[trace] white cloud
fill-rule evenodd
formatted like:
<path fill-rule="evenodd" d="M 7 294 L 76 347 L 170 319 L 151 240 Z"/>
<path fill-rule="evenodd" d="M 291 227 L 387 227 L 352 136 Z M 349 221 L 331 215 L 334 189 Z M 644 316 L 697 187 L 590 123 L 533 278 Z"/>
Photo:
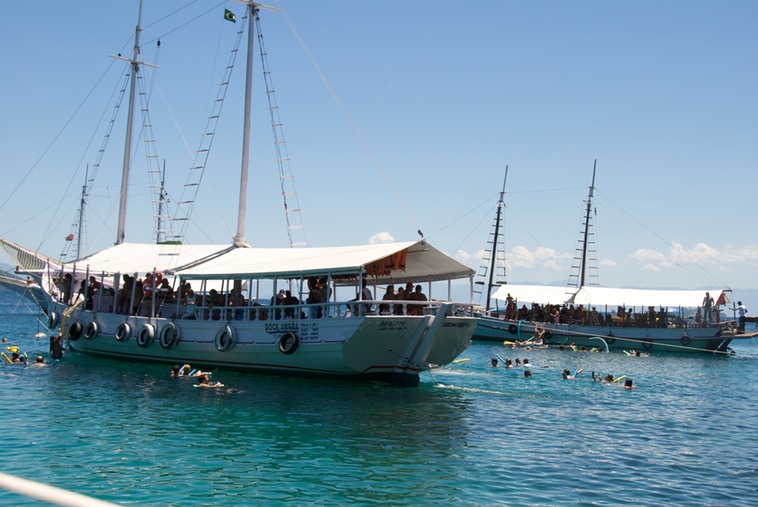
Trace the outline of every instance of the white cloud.
<path fill-rule="evenodd" d="M 369 239 L 369 244 L 378 244 L 391 243 L 395 241 L 394 237 L 388 232 L 384 231 L 373 235 Z"/>
<path fill-rule="evenodd" d="M 472 255 L 470 254 L 464 250 L 459 249 L 455 252 L 454 257 L 457 260 L 464 263 L 472 259 Z"/>
<path fill-rule="evenodd" d="M 518 245 L 512 249 L 510 255 L 506 256 L 507 265 L 509 269 L 546 269 L 552 271 L 562 271 L 563 269 L 561 265 L 562 261 L 572 256 L 566 253 L 562 254 L 553 249 L 544 247 L 539 247 L 532 252 L 524 246 Z"/>
<path fill-rule="evenodd" d="M 681 243 L 673 243 L 667 253 L 652 249 L 639 249 L 630 256 L 638 262 L 640 270 L 648 270 L 657 271 L 677 265 L 717 266 L 721 269 L 729 269 L 724 265 L 758 261 L 758 246 L 750 245 L 738 247 L 739 246 L 726 245 L 720 249 L 715 248 L 702 242 L 694 245 L 691 249 L 686 249 Z"/>
<path fill-rule="evenodd" d="M 665 255 L 657 250 L 649 249 L 639 249 L 630 256 L 639 262 L 641 270 L 659 271 L 661 267 L 670 267 L 673 263 L 667 259 Z"/>

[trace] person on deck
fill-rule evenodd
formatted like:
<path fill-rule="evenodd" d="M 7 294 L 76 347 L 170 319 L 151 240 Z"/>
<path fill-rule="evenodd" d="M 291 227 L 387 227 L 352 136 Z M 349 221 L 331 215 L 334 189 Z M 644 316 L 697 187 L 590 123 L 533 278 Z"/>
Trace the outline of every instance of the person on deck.
<path fill-rule="evenodd" d="M 427 300 L 426 294 L 423 294 L 421 285 L 416 285 L 414 291 L 407 298 L 413 301 L 421 302 L 420 304 L 412 305 L 410 307 L 410 313 L 414 315 L 423 315 L 423 310 L 424 304 Z"/>
<path fill-rule="evenodd" d="M 702 303 L 704 324 L 707 326 L 711 321 L 712 316 L 711 314 L 714 303 L 714 299 L 710 296 L 709 292 L 706 292 Z"/>
<path fill-rule="evenodd" d="M 373 296 L 371 291 L 367 285 L 367 281 L 364 279 L 362 282 L 362 289 L 360 295 L 360 299 L 363 301 L 369 301 L 373 300 Z M 371 313 L 371 304 L 363 302 L 360 306 L 360 313 L 363 315 Z"/>
<path fill-rule="evenodd" d="M 123 285 L 119 288 L 118 293 L 116 307 L 116 313 L 121 314 L 128 314 L 130 302 L 132 295 L 132 291 L 134 284 L 134 277 L 124 273 L 122 276 L 123 281 Z"/>
<path fill-rule="evenodd" d="M 71 295 L 73 284 L 72 276 L 70 273 L 66 273 L 63 277 L 61 288 L 62 297 L 64 304 L 69 305 L 70 303 Z"/>
<path fill-rule="evenodd" d="M 191 283 L 187 281 L 183 283 L 180 287 L 180 292 L 181 304 L 185 305 L 194 304 L 195 293 L 192 288 Z"/>
<path fill-rule="evenodd" d="M 738 331 L 745 332 L 746 315 L 748 311 L 741 301 L 738 301 L 738 305 L 736 309 L 738 313 Z"/>
<path fill-rule="evenodd" d="M 394 289 L 394 285 L 391 284 L 387 286 L 385 294 L 382 299 L 385 301 L 392 301 L 396 299 L 396 295 Z M 390 305 L 386 304 L 382 304 L 380 307 L 380 314 L 385 315 L 390 314 Z"/>

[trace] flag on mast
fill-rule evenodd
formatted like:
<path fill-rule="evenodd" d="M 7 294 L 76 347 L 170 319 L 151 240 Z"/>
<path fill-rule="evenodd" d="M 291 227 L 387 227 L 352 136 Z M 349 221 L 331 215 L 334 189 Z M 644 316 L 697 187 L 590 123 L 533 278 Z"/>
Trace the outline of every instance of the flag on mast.
<path fill-rule="evenodd" d="M 225 8 L 224 17 L 227 21 L 230 21 L 236 23 L 236 15 L 231 11 Z"/>

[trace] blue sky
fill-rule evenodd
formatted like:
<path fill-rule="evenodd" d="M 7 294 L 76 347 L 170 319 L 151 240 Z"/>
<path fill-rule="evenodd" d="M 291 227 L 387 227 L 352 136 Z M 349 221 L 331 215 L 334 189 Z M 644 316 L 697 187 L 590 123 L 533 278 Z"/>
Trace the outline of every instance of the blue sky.
<path fill-rule="evenodd" d="M 594 228 L 602 286 L 758 288 L 755 191 L 758 186 L 758 31 L 758 3 L 751 1 L 710 2 L 702 1 L 418 1 L 398 3 L 274 0 L 284 13 L 262 12 L 264 38 L 308 242 L 312 246 L 358 244 L 380 240 L 414 241 L 420 228 L 431 243 L 477 269 L 491 226 L 506 164 L 509 168 L 505 218 L 508 282 L 566 282 L 574 254 L 595 158 L 597 168 Z M 4 184 L 0 194 L 0 236 L 58 257 L 74 217 L 86 165 L 93 163 L 105 130 L 97 127 L 125 67 L 107 56 L 130 51 L 138 2 L 82 1 L 34 6 L 15 1 L 4 6 L 0 24 L 5 74 L 0 86 L 4 115 L 2 142 Z M 161 67 L 146 77 L 151 86 L 151 118 L 161 160 L 166 159 L 168 188 L 174 199 L 184 181 L 244 11 L 237 2 L 147 0 L 143 12 L 143 59 Z M 236 69 L 187 241 L 228 243 L 236 230 L 242 66 Z M 265 98 L 257 79 L 251 180 L 246 239 L 255 246 L 287 246 L 282 203 Z M 117 126 L 92 192 L 87 217 L 87 250 L 96 250 L 114 243 L 123 128 Z M 153 222 L 143 151 L 136 153 L 126 228 L 127 241 L 151 241 Z M 223 21 L 224 7 L 237 13 L 238 24 Z"/>

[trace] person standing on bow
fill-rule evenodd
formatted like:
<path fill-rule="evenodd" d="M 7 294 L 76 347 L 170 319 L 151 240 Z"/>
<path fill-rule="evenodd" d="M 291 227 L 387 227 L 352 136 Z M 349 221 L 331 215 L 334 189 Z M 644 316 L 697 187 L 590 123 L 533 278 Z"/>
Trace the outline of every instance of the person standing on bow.
<path fill-rule="evenodd" d="M 712 308 L 714 304 L 714 299 L 710 296 L 709 292 L 706 292 L 703 301 L 702 305 L 703 309 L 703 319 L 706 326 L 710 324 L 712 316 L 711 317 Z"/>
<path fill-rule="evenodd" d="M 746 331 L 745 330 L 746 316 L 748 310 L 741 301 L 738 301 L 736 309 L 738 313 L 738 330 L 742 332 Z"/>

